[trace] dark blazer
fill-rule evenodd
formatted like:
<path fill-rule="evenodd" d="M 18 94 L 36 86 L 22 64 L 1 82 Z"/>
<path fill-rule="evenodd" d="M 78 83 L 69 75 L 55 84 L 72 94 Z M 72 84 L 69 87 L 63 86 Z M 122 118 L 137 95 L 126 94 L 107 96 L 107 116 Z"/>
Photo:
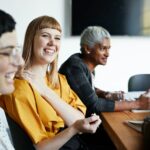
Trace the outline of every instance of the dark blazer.
<path fill-rule="evenodd" d="M 101 112 L 110 112 L 114 111 L 114 101 L 108 100 L 98 97 L 95 91 L 92 87 L 92 82 L 91 73 L 87 66 L 83 61 L 82 59 L 82 55 L 80 53 L 76 53 L 68 58 L 61 66 L 59 70 L 59 72 L 65 75 L 67 79 L 69 84 L 79 97 L 86 106 L 87 108 L 87 115 L 88 117 L 91 113 L 95 113 L 99 114 Z"/>

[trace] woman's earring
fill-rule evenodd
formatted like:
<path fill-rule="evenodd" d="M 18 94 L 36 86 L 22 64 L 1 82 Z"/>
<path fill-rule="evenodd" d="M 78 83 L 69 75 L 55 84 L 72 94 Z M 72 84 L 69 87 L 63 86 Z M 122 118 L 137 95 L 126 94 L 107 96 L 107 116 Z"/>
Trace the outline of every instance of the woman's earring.
<path fill-rule="evenodd" d="M 87 50 L 87 54 L 90 54 L 89 50 L 88 52 Z"/>

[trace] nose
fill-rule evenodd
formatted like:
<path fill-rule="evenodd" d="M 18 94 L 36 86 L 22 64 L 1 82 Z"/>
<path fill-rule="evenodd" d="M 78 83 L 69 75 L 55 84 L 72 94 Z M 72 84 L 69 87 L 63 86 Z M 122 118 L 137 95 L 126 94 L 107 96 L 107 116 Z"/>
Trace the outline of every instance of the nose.
<path fill-rule="evenodd" d="M 105 50 L 105 56 L 109 57 L 109 48 L 108 48 L 106 49 Z"/>
<path fill-rule="evenodd" d="M 24 65 L 24 61 L 22 57 L 21 52 L 19 52 L 14 56 L 12 56 L 11 60 L 11 64 L 17 67 L 22 67 Z"/>
<path fill-rule="evenodd" d="M 18 66 L 23 66 L 24 65 L 24 61 L 21 54 L 18 54 Z"/>
<path fill-rule="evenodd" d="M 49 45 L 52 46 L 50 45 L 55 45 L 55 39 L 53 37 L 49 38 L 48 46 Z"/>

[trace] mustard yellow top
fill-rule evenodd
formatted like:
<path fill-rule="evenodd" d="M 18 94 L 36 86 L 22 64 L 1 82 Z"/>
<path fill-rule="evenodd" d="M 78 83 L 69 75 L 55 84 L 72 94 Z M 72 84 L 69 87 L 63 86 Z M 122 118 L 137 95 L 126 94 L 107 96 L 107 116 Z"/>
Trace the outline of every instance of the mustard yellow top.
<path fill-rule="evenodd" d="M 0 105 L 9 115 L 10 116 L 27 132 L 34 144 L 37 143 L 45 138 L 50 138 L 56 135 L 61 127 L 64 127 L 64 122 L 62 119 L 48 102 L 41 97 L 39 93 L 25 80 L 21 79 L 15 79 L 15 90 L 13 94 L 7 95 L 1 95 L 0 100 Z M 59 75 L 60 87 L 56 89 L 53 89 L 62 99 L 75 108 L 80 110 L 85 114 L 86 109 L 85 106 L 78 97 L 71 89 L 67 82 L 66 77 L 60 74 Z M 48 83 L 48 85 L 51 89 L 51 83 Z"/>

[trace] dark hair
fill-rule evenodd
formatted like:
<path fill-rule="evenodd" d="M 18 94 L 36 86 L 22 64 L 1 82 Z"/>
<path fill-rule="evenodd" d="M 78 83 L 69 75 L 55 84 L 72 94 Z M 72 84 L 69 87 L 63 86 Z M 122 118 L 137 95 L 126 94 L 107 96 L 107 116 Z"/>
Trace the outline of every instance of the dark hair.
<path fill-rule="evenodd" d="M 0 10 L 0 37 L 3 33 L 8 32 L 12 32 L 15 28 L 16 23 L 14 19 L 11 15 L 7 13 L 2 10 Z"/>

